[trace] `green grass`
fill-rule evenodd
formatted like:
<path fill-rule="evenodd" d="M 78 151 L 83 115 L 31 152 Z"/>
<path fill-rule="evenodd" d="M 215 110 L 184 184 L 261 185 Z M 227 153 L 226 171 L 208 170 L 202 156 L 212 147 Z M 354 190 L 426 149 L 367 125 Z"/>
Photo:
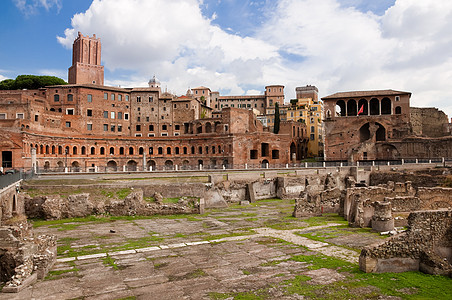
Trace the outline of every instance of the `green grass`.
<path fill-rule="evenodd" d="M 314 254 L 312 255 L 297 255 L 292 257 L 291 260 L 299 262 L 305 262 L 309 264 L 308 269 L 313 270 L 324 268 L 332 269 L 343 272 L 344 271 L 353 271 L 356 267 L 356 265 L 333 257 L 327 256 L 320 254 Z"/>
<path fill-rule="evenodd" d="M 53 270 L 49 271 L 47 275 L 44 279 L 45 280 L 53 280 L 61 278 L 61 275 L 64 274 L 74 272 L 76 275 L 79 270 L 78 268 L 74 267 L 70 269 L 60 270 Z"/>
<path fill-rule="evenodd" d="M 118 265 L 115 263 L 115 259 L 111 257 L 108 254 L 106 257 L 102 258 L 103 264 L 107 266 L 111 266 L 114 270 L 118 270 L 120 269 Z"/>
<path fill-rule="evenodd" d="M 337 214 L 333 213 L 328 213 L 330 214 L 323 214 L 322 216 L 318 217 L 300 218 L 303 222 L 307 223 L 309 227 L 313 226 L 317 226 L 326 225 L 329 223 L 336 223 L 344 225 L 348 225 L 348 221 L 347 221 L 342 217 Z"/>

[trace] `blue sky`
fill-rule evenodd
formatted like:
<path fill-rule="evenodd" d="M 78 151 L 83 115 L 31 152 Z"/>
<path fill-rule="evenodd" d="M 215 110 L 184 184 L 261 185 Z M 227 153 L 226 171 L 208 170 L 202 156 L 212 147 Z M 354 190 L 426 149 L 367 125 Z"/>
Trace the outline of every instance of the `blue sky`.
<path fill-rule="evenodd" d="M 379 89 L 393 89 L 413 92 L 412 106 L 438 106 L 451 116 L 452 111 L 450 83 L 452 78 L 452 1 L 444 0 L 246 0 L 6 0 L 0 2 L 0 80 L 23 74 L 37 74 L 54 75 L 67 79 L 67 70 L 71 63 L 71 46 L 78 30 L 87 35 L 95 34 L 102 39 L 102 62 L 105 67 L 105 81 L 107 85 L 142 86 L 155 74 L 161 81 L 163 87 L 177 94 L 184 94 L 187 88 L 203 85 L 226 94 L 262 93 L 266 84 L 282 84 L 286 86 L 286 102 L 294 96 L 295 87 L 309 84 L 318 86 L 321 97 L 339 91 Z"/>

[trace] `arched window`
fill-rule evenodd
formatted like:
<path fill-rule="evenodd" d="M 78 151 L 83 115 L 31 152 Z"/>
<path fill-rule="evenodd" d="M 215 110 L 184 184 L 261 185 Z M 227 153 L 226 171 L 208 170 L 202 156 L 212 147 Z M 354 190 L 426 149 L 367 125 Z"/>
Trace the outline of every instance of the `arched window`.
<path fill-rule="evenodd" d="M 59 155 L 63 154 L 63 150 L 62 146 L 58 146 L 58 154 L 61 154 Z"/>
<path fill-rule="evenodd" d="M 50 148 L 47 144 L 46 147 L 46 154 L 50 154 Z"/>
<path fill-rule="evenodd" d="M 81 150 L 81 154 L 84 155 L 86 155 L 86 147 L 84 146 L 82 146 Z"/>
<path fill-rule="evenodd" d="M 76 155 L 78 150 L 76 146 L 74 146 L 73 149 L 73 154 Z"/>
<path fill-rule="evenodd" d="M 335 113 L 336 111 L 336 116 L 346 116 L 346 106 L 345 101 L 341 100 L 340 100 L 336 102 Z"/>
<path fill-rule="evenodd" d="M 109 152 L 111 155 L 114 155 L 115 150 L 114 147 L 110 147 Z"/>
<path fill-rule="evenodd" d="M 401 114 L 402 112 L 400 105 L 399 107 L 398 105 L 395 109 L 395 114 Z"/>
<path fill-rule="evenodd" d="M 374 98 L 370 100 L 370 115 L 380 115 L 379 99 Z"/>
<path fill-rule="evenodd" d="M 125 150 L 124 147 L 120 147 L 119 152 L 120 155 L 124 155 L 125 154 Z"/>
<path fill-rule="evenodd" d="M 171 155 L 171 151 L 172 153 L 171 148 L 172 147 L 167 147 L 167 151 L 166 151 L 168 155 Z"/>
<path fill-rule="evenodd" d="M 102 147 L 100 149 L 100 155 L 104 155 L 105 153 L 105 149 L 106 148 Z"/>
<path fill-rule="evenodd" d="M 144 149 L 145 148 L 141 147 L 139 149 L 139 155 L 143 155 L 144 153 Z"/>
<path fill-rule="evenodd" d="M 176 155 L 180 154 L 180 150 L 179 147 L 176 147 L 175 149 L 175 153 Z"/>
<path fill-rule="evenodd" d="M 188 154 L 188 150 L 187 147 L 183 147 L 183 154 Z"/>
<path fill-rule="evenodd" d="M 54 145 L 52 147 L 52 154 L 56 154 L 56 149 Z"/>
<path fill-rule="evenodd" d="M 208 154 L 209 150 L 209 148 L 207 145 L 205 148 L 205 154 Z"/>
<path fill-rule="evenodd" d="M 202 154 L 203 151 L 202 146 L 199 146 L 198 149 L 198 154 Z"/>
<path fill-rule="evenodd" d="M 388 98 L 383 98 L 381 102 L 381 114 L 384 115 L 390 115 L 392 110 L 392 104 L 390 99 Z"/>
<path fill-rule="evenodd" d="M 347 103 L 347 116 L 356 116 L 357 114 L 357 105 L 355 100 L 353 99 L 349 99 Z"/>
<path fill-rule="evenodd" d="M 133 155 L 134 153 L 134 148 L 133 147 L 129 147 L 129 155 Z"/>
<path fill-rule="evenodd" d="M 358 103 L 358 115 L 363 116 L 367 116 L 369 114 L 368 107 L 368 101 L 365 99 L 360 99 Z"/>
<path fill-rule="evenodd" d="M 193 145 L 191 148 L 191 154 L 195 154 L 195 148 Z"/>
<path fill-rule="evenodd" d="M 158 147 L 158 154 L 161 155 L 163 154 L 163 148 L 162 147 Z"/>
<path fill-rule="evenodd" d="M 152 155 L 153 153 L 153 147 L 149 147 L 149 155 Z"/>
<path fill-rule="evenodd" d="M 212 154 L 215 154 L 216 147 L 214 146 L 212 146 Z"/>
<path fill-rule="evenodd" d="M 95 147 L 91 147 L 90 149 L 90 153 L 91 155 L 95 155 Z"/>

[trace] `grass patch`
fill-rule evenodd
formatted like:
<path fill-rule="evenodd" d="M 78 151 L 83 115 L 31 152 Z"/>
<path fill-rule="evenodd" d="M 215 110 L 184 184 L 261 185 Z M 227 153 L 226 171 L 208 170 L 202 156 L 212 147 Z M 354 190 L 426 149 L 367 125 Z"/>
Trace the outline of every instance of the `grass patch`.
<path fill-rule="evenodd" d="M 314 226 L 328 225 L 330 223 L 336 223 L 346 225 L 348 225 L 348 221 L 347 221 L 342 217 L 335 213 L 331 213 L 327 214 L 323 214 L 322 216 L 318 217 L 301 218 L 302 221 L 308 224 L 309 227 Z"/>
<path fill-rule="evenodd" d="M 189 279 L 193 279 L 206 276 L 208 275 L 204 270 L 200 269 L 196 269 L 184 275 L 180 276 L 174 276 L 172 275 L 168 276 L 169 281 L 175 281 Z"/>
<path fill-rule="evenodd" d="M 245 228 L 246 229 L 242 229 L 241 232 L 234 232 L 226 234 L 213 235 L 205 236 L 204 239 L 207 240 L 215 240 L 230 237 L 242 236 L 246 236 L 251 235 L 255 233 L 253 230 Z"/>
<path fill-rule="evenodd" d="M 111 266 L 114 270 L 118 270 L 120 269 L 118 265 L 115 263 L 115 259 L 111 257 L 108 254 L 106 257 L 102 258 L 102 260 L 103 264 L 107 266 Z"/>
<path fill-rule="evenodd" d="M 73 272 L 74 274 L 75 272 L 76 276 L 79 269 L 74 267 L 73 268 L 64 270 L 61 270 L 49 271 L 47 275 L 44 279 L 45 280 L 53 280 L 61 278 L 61 275 Z"/>

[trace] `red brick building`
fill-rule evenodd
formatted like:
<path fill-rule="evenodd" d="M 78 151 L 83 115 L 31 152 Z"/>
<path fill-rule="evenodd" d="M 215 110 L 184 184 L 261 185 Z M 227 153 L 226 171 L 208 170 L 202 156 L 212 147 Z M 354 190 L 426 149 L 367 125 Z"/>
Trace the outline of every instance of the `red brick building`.
<path fill-rule="evenodd" d="M 305 156 L 307 140 L 305 124 L 292 122 L 281 124 L 280 133 L 276 135 L 265 130 L 251 109 L 226 108 L 212 116 L 212 109 L 206 104 L 208 99 L 193 95 L 192 91 L 181 97 L 160 91 L 160 84 L 154 77 L 147 88 L 118 88 L 103 86 L 103 68 L 100 64 L 100 39 L 78 35 L 73 47 L 73 64 L 69 70 L 69 85 L 52 86 L 36 90 L 0 91 L 0 147 L 2 168 L 30 168 L 35 166 L 42 170 L 75 170 L 98 171 L 166 169 L 241 167 L 257 165 L 283 165 L 299 161 Z M 282 86 L 274 86 L 269 102 L 283 101 Z M 215 97 L 208 100 L 217 101 L 218 96 L 215 92 Z M 201 93 L 209 89 L 197 89 Z"/>

